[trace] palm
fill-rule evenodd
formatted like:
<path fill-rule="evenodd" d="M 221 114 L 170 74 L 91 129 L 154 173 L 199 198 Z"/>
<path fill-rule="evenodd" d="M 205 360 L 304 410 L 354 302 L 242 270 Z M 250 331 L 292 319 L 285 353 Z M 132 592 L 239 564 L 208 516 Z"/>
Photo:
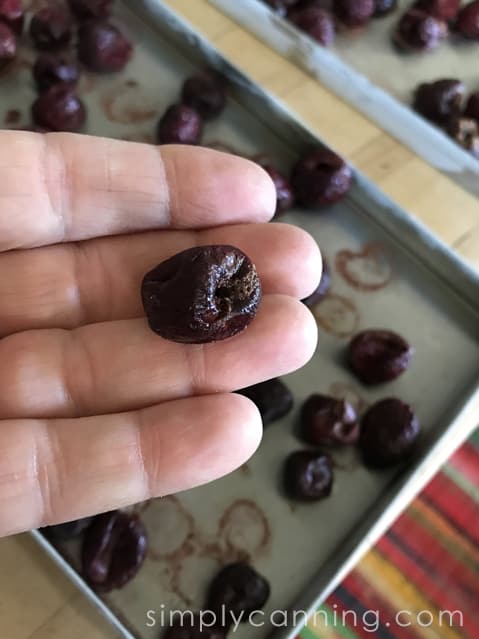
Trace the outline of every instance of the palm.
<path fill-rule="evenodd" d="M 261 224 L 269 219 L 275 202 L 272 187 L 261 170 L 247 161 L 202 149 L 148 146 L 75 136 L 3 132 L 2 141 L 0 232 L 1 266 L 0 305 L 0 417 L 0 534 L 6 534 L 134 503 L 153 496 L 179 491 L 221 476 L 243 463 L 258 445 L 262 428 L 255 406 L 231 391 L 301 367 L 314 350 L 316 331 L 310 314 L 297 300 L 310 293 L 320 275 L 320 254 L 311 238 L 295 227 Z M 257 319 L 248 330 L 233 340 L 202 346 L 186 346 L 165 341 L 148 330 L 138 294 L 142 275 L 161 260 L 193 244 L 236 244 L 256 261 L 266 295 Z"/>

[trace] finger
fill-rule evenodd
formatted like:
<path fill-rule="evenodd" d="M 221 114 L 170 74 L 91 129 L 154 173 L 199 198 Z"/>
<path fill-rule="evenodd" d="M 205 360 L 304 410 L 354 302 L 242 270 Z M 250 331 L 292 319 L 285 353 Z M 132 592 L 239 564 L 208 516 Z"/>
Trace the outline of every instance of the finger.
<path fill-rule="evenodd" d="M 253 454 L 261 439 L 261 420 L 255 405 L 239 395 L 217 395 L 175 401 L 137 412 L 78 419 L 42 420 L 10 420 L 3 422 L 0 431 L 0 535 L 10 534 L 49 524 L 73 519 L 139 502 L 149 498 L 178 492 L 216 479 L 240 466 Z"/>
<path fill-rule="evenodd" d="M 144 314 L 141 302 L 140 288 L 143 275 L 158 263 L 180 251 L 195 245 L 208 244 L 233 244 L 243 250 L 256 264 L 265 293 L 277 293 L 303 298 L 310 294 L 317 284 L 321 271 L 321 257 L 316 243 L 306 232 L 297 227 L 279 224 L 229 226 L 198 232 L 152 232 L 114 238 L 101 238 L 78 244 L 66 244 L 25 251 L 16 251 L 0 254 L 0 300 L 0 336 L 31 329 L 48 328 L 73 328 L 83 324 L 138 317 Z"/>
<path fill-rule="evenodd" d="M 0 340 L 0 417 L 65 417 L 100 414 L 131 410 L 190 395 L 232 391 L 295 370 L 305 364 L 314 352 L 317 336 L 316 324 L 310 312 L 298 301 L 286 296 L 265 296 L 256 319 L 247 330 L 232 339 L 205 345 L 184 345 L 164 340 L 152 332 L 144 319 L 89 325 L 71 331 L 51 330 L 24 332 Z"/>
<path fill-rule="evenodd" d="M 162 147 L 70 134 L 37 134 L 26 132 L 2 131 L 0 137 L 0 251 L 17 248 L 24 248 L 150 229 L 206 227 L 230 223 L 267 221 L 273 215 L 275 204 L 274 186 L 263 170 L 253 162 L 231 155 L 189 146 L 168 146 Z"/>

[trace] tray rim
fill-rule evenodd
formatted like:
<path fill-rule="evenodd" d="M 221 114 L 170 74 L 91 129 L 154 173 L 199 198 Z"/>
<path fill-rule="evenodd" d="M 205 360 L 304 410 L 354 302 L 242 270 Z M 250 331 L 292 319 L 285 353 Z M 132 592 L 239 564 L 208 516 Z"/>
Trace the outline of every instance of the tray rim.
<path fill-rule="evenodd" d="M 351 107 L 363 114 L 374 124 L 403 144 L 434 168 L 444 173 L 470 193 L 479 196 L 479 161 L 450 139 L 446 134 L 413 111 L 410 107 L 403 103 L 346 62 L 332 49 L 321 46 L 315 40 L 279 15 L 271 8 L 259 0 L 206 0 L 211 4 L 278 53 L 303 69 Z M 266 32 L 262 25 L 267 19 L 273 27 Z"/>
<path fill-rule="evenodd" d="M 326 562 L 319 575 L 308 584 L 291 605 L 291 609 L 303 609 L 313 612 L 400 514 L 454 451 L 468 436 L 477 425 L 474 415 L 479 415 L 479 381 L 463 391 L 465 396 L 452 410 L 448 424 L 435 443 L 409 472 L 399 475 L 387 491 L 370 510 L 362 523 L 359 531 L 348 536 L 341 553 L 345 555 L 339 569 L 334 556 Z M 350 196 L 354 203 L 365 210 L 365 202 L 373 201 L 379 213 L 366 212 L 371 218 L 398 241 L 397 232 L 407 232 L 409 236 L 408 244 L 401 247 L 409 252 L 437 277 L 479 318 L 479 274 L 433 233 L 384 194 L 369 180 L 355 169 L 355 183 Z M 227 61 L 210 42 L 182 17 L 160 0 L 122 0 L 127 7 L 137 13 L 142 12 L 161 21 L 162 28 L 182 51 L 196 47 L 200 50 L 200 57 L 229 77 L 247 95 L 246 103 L 266 105 L 286 127 L 278 137 L 287 143 L 289 135 L 306 143 L 321 143 L 317 135 L 311 132 L 277 99 L 260 87 Z M 113 627 L 126 639 L 138 639 L 104 601 L 95 593 L 55 547 L 37 530 L 30 533 L 35 540 L 69 578 L 73 581 Z M 274 639 L 294 639 L 303 625 L 299 624 L 296 628 L 280 630 L 271 634 Z M 413 249 L 420 245 L 426 252 L 422 259 Z M 383 510 L 382 503 L 389 500 L 389 506 Z M 370 520 L 376 518 L 372 526 Z M 382 516 L 376 516 L 381 510 Z"/>

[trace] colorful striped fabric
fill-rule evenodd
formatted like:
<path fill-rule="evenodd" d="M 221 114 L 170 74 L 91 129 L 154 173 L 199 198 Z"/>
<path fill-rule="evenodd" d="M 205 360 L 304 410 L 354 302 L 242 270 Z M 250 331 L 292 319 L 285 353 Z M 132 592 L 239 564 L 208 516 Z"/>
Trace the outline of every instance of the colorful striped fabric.
<path fill-rule="evenodd" d="M 479 430 L 472 439 L 460 449 L 390 530 L 311 619 L 300 635 L 300 639 L 361 639 L 365 638 L 390 639 L 479 639 Z"/>

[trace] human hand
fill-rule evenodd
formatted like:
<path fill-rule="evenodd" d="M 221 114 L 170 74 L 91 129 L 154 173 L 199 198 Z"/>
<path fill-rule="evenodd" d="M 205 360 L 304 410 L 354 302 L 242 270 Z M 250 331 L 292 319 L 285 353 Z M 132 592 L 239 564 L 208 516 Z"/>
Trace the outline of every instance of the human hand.
<path fill-rule="evenodd" d="M 0 536 L 73 519 L 189 488 L 225 475 L 246 461 L 259 444 L 262 428 L 258 410 L 248 399 L 230 392 L 297 369 L 311 357 L 316 343 L 316 327 L 310 312 L 298 300 L 312 293 L 321 273 L 321 259 L 315 241 L 299 228 L 280 224 L 264 224 L 272 215 L 275 203 L 274 187 L 260 167 L 246 160 L 209 150 L 190 147 L 157 147 L 81 136 L 1 132 L 0 163 L 0 419 Z M 256 320 L 243 334 L 224 342 L 195 346 L 167 342 L 151 332 L 143 315 L 140 297 L 141 277 L 160 261 L 194 244 L 234 244 L 253 259 L 263 282 L 264 298 Z"/>

